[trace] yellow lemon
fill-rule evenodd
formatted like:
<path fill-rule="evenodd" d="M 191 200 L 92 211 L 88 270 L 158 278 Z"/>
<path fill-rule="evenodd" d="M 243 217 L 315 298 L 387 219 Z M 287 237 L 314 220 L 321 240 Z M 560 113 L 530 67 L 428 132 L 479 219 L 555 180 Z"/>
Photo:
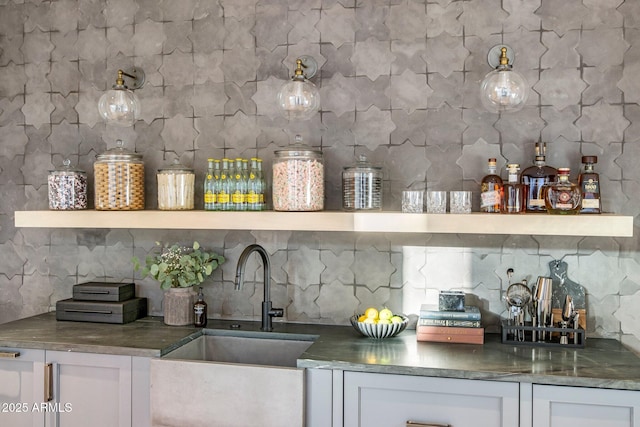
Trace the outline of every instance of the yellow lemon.
<path fill-rule="evenodd" d="M 372 318 L 367 318 L 362 322 L 364 323 L 375 324 L 376 322 L 376 320 Z"/>
<path fill-rule="evenodd" d="M 390 324 L 393 322 L 389 319 L 379 319 L 377 323 L 380 324 Z"/>
<path fill-rule="evenodd" d="M 378 315 L 380 320 L 390 320 L 393 316 L 393 314 L 391 310 L 387 308 L 383 308 L 385 309 L 380 310 Z"/>
<path fill-rule="evenodd" d="M 378 318 L 378 310 L 372 307 L 368 308 L 367 308 L 364 314 L 367 318 L 374 319 L 374 320 Z"/>
<path fill-rule="evenodd" d="M 403 322 L 403 318 L 400 316 L 396 316 L 398 315 L 394 316 L 390 319 L 391 321 L 391 323 L 401 323 Z"/>
<path fill-rule="evenodd" d="M 363 321 L 367 319 L 368 318 L 364 315 L 361 315 L 358 319 L 358 322 L 365 322 Z"/>

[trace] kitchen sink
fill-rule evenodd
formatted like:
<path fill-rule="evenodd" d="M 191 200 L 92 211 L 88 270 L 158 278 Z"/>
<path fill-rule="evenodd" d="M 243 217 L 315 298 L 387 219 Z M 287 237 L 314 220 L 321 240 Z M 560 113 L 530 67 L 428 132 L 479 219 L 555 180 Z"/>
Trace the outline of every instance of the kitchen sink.
<path fill-rule="evenodd" d="M 224 425 L 228 427 L 258 425 L 262 427 L 290 425 L 304 425 L 305 369 L 296 368 L 296 359 L 310 347 L 315 339 L 314 335 L 218 329 L 204 329 L 203 334 L 163 356 L 151 360 L 151 410 L 152 426 L 187 425 L 191 427 L 218 425 Z"/>
<path fill-rule="evenodd" d="M 297 358 L 307 350 L 313 343 L 315 335 L 272 333 L 274 332 L 251 332 L 205 329 L 203 335 L 171 352 L 164 356 L 165 359 L 179 359 L 272 366 L 295 367 Z"/>

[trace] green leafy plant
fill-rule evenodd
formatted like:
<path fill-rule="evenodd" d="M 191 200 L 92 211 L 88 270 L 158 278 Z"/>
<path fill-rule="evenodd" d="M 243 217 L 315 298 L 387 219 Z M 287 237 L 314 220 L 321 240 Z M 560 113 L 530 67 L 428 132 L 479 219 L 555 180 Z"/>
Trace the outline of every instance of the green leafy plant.
<path fill-rule="evenodd" d="M 225 261 L 224 257 L 218 254 L 201 250 L 199 244 L 196 240 L 191 248 L 174 244 L 170 246 L 162 246 L 159 242 L 155 243 L 161 247 L 160 253 L 153 256 L 147 255 L 144 268 L 137 257 L 133 258 L 134 270 L 141 270 L 142 278 L 150 276 L 159 282 L 162 289 L 191 287 L 202 283 L 221 264 Z"/>

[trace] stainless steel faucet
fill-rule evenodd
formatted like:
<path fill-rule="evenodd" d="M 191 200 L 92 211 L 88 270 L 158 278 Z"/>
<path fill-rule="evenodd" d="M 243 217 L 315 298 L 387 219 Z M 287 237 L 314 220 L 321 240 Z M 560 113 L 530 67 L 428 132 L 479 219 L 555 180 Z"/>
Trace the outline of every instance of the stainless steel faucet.
<path fill-rule="evenodd" d="M 270 299 L 270 263 L 268 255 L 265 249 L 261 246 L 257 244 L 251 244 L 244 249 L 239 258 L 236 272 L 235 289 L 240 290 L 243 283 L 243 275 L 247 260 L 251 253 L 256 252 L 260 255 L 263 263 L 264 280 L 264 296 L 262 304 L 262 319 L 261 330 L 266 331 L 273 331 L 272 320 L 273 317 L 283 317 L 283 308 L 272 308 L 272 303 Z"/>

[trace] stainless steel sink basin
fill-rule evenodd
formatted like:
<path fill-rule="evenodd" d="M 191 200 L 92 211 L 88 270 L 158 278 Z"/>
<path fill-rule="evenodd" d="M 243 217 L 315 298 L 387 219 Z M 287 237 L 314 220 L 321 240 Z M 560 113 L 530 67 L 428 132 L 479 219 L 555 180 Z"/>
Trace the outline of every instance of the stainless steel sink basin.
<path fill-rule="evenodd" d="M 297 358 L 309 348 L 315 339 L 315 335 L 297 334 L 288 334 L 269 332 L 252 332 L 211 329 L 205 329 L 203 335 L 167 354 L 164 359 L 173 359 L 199 360 L 213 362 L 237 363 L 254 365 L 283 366 L 295 367 Z"/>
<path fill-rule="evenodd" d="M 289 367 L 295 367 L 297 358 L 307 350 L 313 343 L 315 336 L 311 335 L 253 332 L 217 330 L 205 330 L 203 335 L 164 356 L 167 359 L 177 359 L 246 364 Z"/>
<path fill-rule="evenodd" d="M 152 426 L 185 425 L 192 427 L 207 427 L 213 425 L 224 425 L 228 427 L 243 427 L 256 424 L 262 427 L 304 425 L 304 390 L 305 374 L 304 369 L 296 368 L 296 359 L 312 344 L 316 336 L 311 335 L 266 332 L 208 329 L 202 335 L 160 358 L 151 359 L 151 406 Z M 185 394 L 176 390 L 188 390 Z M 202 396 L 203 401 L 194 397 Z"/>

